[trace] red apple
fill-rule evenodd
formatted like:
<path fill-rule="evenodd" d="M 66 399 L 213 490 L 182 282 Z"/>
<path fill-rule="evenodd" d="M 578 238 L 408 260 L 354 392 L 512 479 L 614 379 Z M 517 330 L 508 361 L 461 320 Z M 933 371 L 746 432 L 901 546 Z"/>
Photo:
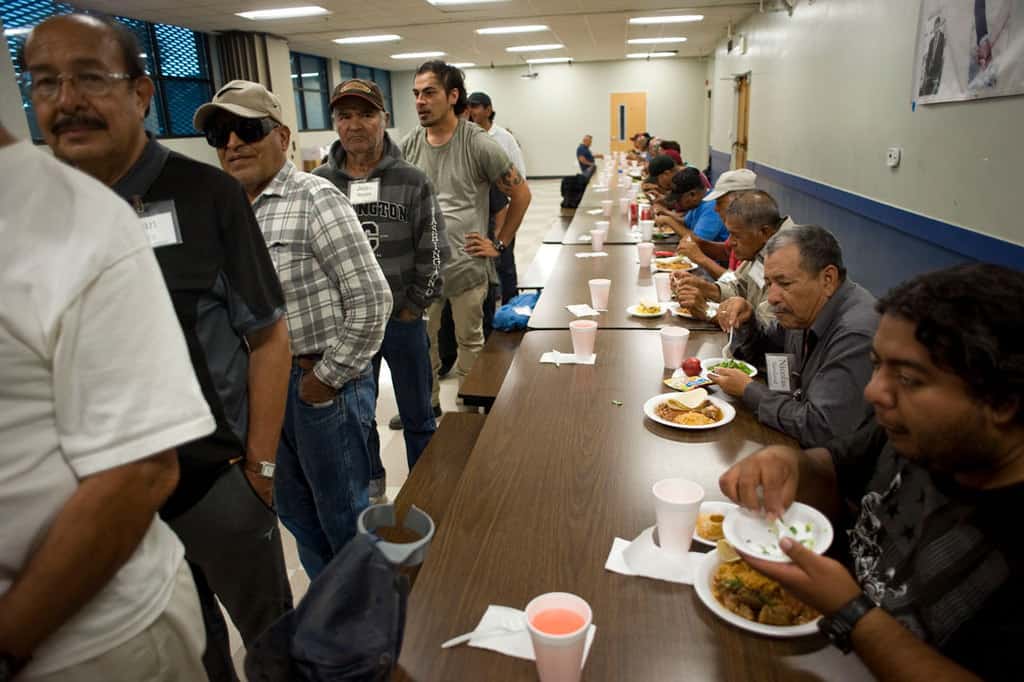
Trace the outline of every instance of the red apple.
<path fill-rule="evenodd" d="M 682 365 L 683 372 L 689 377 L 695 377 L 701 375 L 702 367 L 700 360 L 696 357 L 690 357 L 685 360 Z"/>

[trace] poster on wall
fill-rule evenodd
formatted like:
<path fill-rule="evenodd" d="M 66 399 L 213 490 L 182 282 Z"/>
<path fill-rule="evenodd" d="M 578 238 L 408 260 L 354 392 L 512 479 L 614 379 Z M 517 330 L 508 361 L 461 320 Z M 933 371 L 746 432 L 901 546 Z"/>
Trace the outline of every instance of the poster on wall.
<path fill-rule="evenodd" d="M 1024 90 L 1024 9 L 1024 0 L 921 0 L 912 99 L 921 104 L 966 100 L 1022 94 Z"/>

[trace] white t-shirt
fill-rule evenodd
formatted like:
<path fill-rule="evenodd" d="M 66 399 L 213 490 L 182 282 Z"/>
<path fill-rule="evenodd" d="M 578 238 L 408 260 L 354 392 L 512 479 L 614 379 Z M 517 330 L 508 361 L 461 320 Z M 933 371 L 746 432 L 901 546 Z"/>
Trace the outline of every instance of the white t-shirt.
<path fill-rule="evenodd" d="M 517 169 L 525 181 L 526 175 L 525 163 L 521 149 L 514 137 L 508 130 L 492 122 L 491 128 L 486 132 L 501 146 Z"/>
<path fill-rule="evenodd" d="M 161 272 L 138 219 L 126 203 L 99 183 L 23 142 L 0 148 L 4 178 L 0 185 L 0 336 L 0 596 L 6 591 L 44 539 L 54 519 L 84 478 L 155 454 L 211 433 L 216 426 L 199 387 Z M 110 582 L 81 610 L 36 650 L 24 677 L 52 672 L 94 657 L 130 639 L 150 625 L 166 607 L 184 551 L 174 532 L 156 518 L 132 556 Z"/>

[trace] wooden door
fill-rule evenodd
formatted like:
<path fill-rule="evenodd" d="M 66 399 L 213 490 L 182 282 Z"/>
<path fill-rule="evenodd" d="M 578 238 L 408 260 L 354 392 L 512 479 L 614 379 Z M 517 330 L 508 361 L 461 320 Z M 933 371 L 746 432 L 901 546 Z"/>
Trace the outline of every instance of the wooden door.
<path fill-rule="evenodd" d="M 610 93 L 610 128 L 611 138 L 609 147 L 610 151 L 628 151 L 633 148 L 629 138 L 637 133 L 647 131 L 646 112 L 646 92 L 633 92 L 631 93 Z"/>
<path fill-rule="evenodd" d="M 733 144 L 732 165 L 734 169 L 744 168 L 747 160 L 750 95 L 750 73 L 735 77 L 735 88 L 737 99 L 737 105 L 736 136 Z"/>

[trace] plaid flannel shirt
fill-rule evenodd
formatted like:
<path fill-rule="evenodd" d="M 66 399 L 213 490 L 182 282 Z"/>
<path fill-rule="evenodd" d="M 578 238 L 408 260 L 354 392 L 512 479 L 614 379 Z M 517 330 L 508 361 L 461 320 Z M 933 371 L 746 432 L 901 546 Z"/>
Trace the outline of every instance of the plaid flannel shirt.
<path fill-rule="evenodd" d="M 365 370 L 381 344 L 392 305 L 390 288 L 349 200 L 329 181 L 300 171 L 289 160 L 252 204 L 285 294 L 287 320 L 293 354 L 324 354 L 312 371 L 323 382 L 338 389 Z"/>

